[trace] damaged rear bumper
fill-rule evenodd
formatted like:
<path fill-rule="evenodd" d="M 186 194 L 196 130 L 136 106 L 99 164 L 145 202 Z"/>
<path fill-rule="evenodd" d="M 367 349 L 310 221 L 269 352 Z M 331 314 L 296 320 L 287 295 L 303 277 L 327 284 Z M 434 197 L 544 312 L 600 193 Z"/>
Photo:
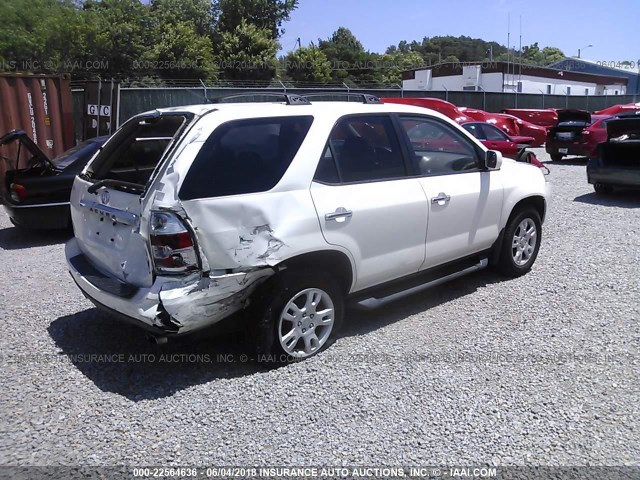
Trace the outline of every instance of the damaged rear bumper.
<path fill-rule="evenodd" d="M 95 269 L 82 253 L 75 237 L 65 245 L 65 253 L 71 276 L 86 297 L 99 308 L 114 314 L 123 320 L 133 323 L 155 334 L 166 336 L 188 333 L 213 325 L 243 308 L 256 286 L 274 273 L 270 267 L 223 275 L 203 277 L 196 275 L 178 279 L 170 277 L 156 277 L 152 286 L 140 288 L 126 284 Z"/>

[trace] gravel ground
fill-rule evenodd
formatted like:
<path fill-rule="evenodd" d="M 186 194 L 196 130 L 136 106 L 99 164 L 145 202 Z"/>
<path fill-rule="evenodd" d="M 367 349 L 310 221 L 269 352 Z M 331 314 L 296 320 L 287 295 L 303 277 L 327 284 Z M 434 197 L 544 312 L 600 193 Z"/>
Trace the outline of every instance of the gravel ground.
<path fill-rule="evenodd" d="M 348 311 L 344 334 L 329 351 L 307 361 L 269 371 L 239 358 L 250 349 L 243 336 L 229 331 L 203 339 L 182 339 L 161 349 L 146 343 L 142 332 L 96 311 L 70 280 L 63 257 L 64 234 L 27 234 L 12 227 L 4 211 L 0 215 L 0 412 L 0 464 L 23 465 L 248 465 L 478 465 L 640 465 L 640 363 L 638 359 L 640 304 L 640 196 L 634 192 L 603 199 L 595 196 L 586 181 L 584 162 L 549 163 L 553 191 L 540 254 L 530 275 L 507 281 L 486 270 L 370 313 Z M 218 355 L 235 358 L 235 362 L 218 361 Z M 540 159 L 549 159 L 538 149 Z"/>

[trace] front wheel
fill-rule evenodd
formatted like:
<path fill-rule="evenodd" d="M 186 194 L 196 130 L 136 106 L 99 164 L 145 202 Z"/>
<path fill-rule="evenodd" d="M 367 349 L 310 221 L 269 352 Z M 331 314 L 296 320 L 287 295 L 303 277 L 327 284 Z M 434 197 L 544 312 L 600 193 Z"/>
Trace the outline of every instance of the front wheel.
<path fill-rule="evenodd" d="M 525 274 L 530 270 L 537 256 L 540 246 L 542 231 L 540 216 L 536 210 L 532 209 L 526 209 L 512 216 L 505 229 L 501 252 L 497 267 L 499 271 L 505 275 L 512 277 L 517 277 Z"/>
<path fill-rule="evenodd" d="M 252 311 L 253 321 L 249 323 L 255 342 L 259 361 L 277 364 L 306 359 L 316 354 L 334 342 L 343 318 L 343 297 L 336 285 L 328 276 L 322 273 L 315 274 L 299 271 L 285 271 L 273 280 L 261 292 Z"/>

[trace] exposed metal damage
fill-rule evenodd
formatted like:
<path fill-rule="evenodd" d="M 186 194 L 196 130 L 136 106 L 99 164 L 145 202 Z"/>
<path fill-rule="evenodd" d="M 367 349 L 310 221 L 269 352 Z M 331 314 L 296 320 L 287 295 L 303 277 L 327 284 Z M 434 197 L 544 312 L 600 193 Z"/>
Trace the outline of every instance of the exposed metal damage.
<path fill-rule="evenodd" d="M 244 308 L 249 296 L 259 284 L 275 273 L 272 268 L 259 268 L 251 271 L 232 273 L 224 275 L 203 277 L 198 280 L 169 281 L 163 284 L 158 294 L 158 303 L 155 318 L 153 319 L 154 325 L 167 332 L 174 333 L 184 333 L 213 323 Z"/>

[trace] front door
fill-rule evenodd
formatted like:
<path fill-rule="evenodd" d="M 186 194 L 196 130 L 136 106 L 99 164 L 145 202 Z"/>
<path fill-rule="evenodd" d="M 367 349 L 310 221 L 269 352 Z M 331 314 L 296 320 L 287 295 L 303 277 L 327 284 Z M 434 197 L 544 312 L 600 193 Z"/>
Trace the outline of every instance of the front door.
<path fill-rule="evenodd" d="M 480 156 L 482 152 L 471 140 L 453 126 L 438 118 L 412 115 L 400 117 L 400 123 L 405 131 L 412 150 L 419 182 L 427 198 L 429 208 L 426 245 L 426 259 L 420 269 L 431 268 L 489 248 L 498 237 L 503 193 L 499 171 L 485 171 L 480 168 Z"/>

